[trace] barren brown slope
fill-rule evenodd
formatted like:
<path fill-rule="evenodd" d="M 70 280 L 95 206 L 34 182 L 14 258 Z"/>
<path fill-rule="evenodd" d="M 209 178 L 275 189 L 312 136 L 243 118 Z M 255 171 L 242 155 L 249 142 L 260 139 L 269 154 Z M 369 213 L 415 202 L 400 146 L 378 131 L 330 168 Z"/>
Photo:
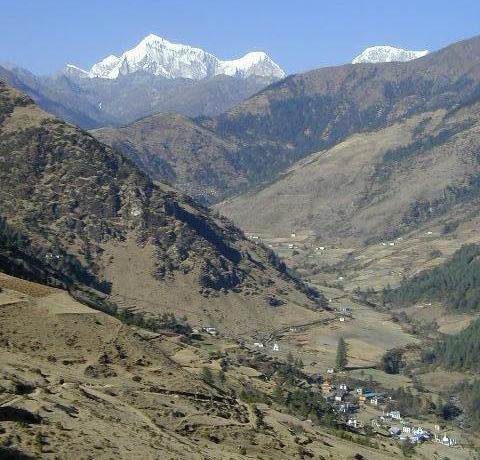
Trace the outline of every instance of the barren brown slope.
<path fill-rule="evenodd" d="M 29 98 L 1 84 L 0 90 L 0 215 L 5 218 L 9 228 L 29 237 L 35 255 L 60 271 L 68 269 L 79 274 L 80 280 L 111 294 L 113 299 L 140 312 L 155 314 L 168 311 L 187 316 L 191 322 L 198 325 L 208 323 L 237 334 L 270 329 L 287 324 L 321 319 L 320 305 L 300 284 L 288 276 L 269 251 L 248 241 L 239 230 L 226 220 L 217 218 L 185 196 L 165 186 L 154 183 L 131 163 L 81 130 L 59 121 L 37 108 Z"/>
<path fill-rule="evenodd" d="M 350 237 L 362 242 L 374 238 L 392 236 L 421 222 L 448 212 L 453 206 L 479 198 L 478 178 L 480 174 L 480 103 L 475 103 L 448 112 L 442 109 L 415 115 L 382 129 L 354 135 L 331 148 L 314 154 L 299 162 L 269 185 L 262 189 L 238 196 L 219 205 L 219 210 L 233 219 L 247 231 L 287 237 L 291 232 L 314 235 L 321 241 L 336 241 Z"/>
<path fill-rule="evenodd" d="M 201 151 L 202 155 L 191 159 L 188 189 L 211 202 L 270 180 L 295 162 L 317 151 L 330 148 L 355 133 L 380 129 L 414 114 L 441 109 L 449 109 L 456 104 L 466 104 L 478 97 L 480 89 L 480 37 L 474 37 L 413 61 L 402 63 L 363 64 L 324 68 L 292 76 L 273 84 L 225 113 L 216 117 L 197 119 L 187 126 L 183 122 L 178 130 L 176 143 L 168 149 L 161 148 L 163 136 L 169 138 L 168 124 L 175 124 L 161 117 L 156 130 L 149 119 L 145 120 L 144 138 L 137 138 L 130 144 L 125 142 L 124 134 L 129 131 L 111 132 L 105 140 L 117 144 L 141 164 L 144 157 L 171 165 L 173 172 L 179 171 L 178 187 L 185 187 L 182 163 L 191 157 L 185 156 L 185 147 L 193 152 Z M 199 129 L 195 124 L 211 131 L 211 135 L 202 137 L 200 145 L 193 133 Z M 218 174 L 206 182 L 202 170 L 214 170 L 217 161 L 219 165 Z M 227 144 L 226 150 L 217 148 L 221 139 Z M 134 131 L 141 130 L 141 120 Z M 232 180 L 237 174 L 242 180 Z"/>

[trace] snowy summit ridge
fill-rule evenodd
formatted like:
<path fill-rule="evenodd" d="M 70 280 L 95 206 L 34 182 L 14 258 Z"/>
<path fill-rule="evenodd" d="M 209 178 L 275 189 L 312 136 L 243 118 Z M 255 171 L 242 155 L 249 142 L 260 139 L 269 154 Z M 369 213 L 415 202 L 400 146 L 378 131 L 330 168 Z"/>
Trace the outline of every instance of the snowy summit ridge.
<path fill-rule="evenodd" d="M 146 37 L 134 48 L 124 52 L 121 56 L 110 55 L 101 61 L 93 65 L 89 71 L 85 71 L 73 65 L 67 65 L 65 70 L 72 74 L 73 69 L 76 75 L 91 78 L 117 79 L 119 76 L 141 71 L 169 79 L 186 78 L 197 80 L 213 77 L 217 75 L 226 75 L 244 78 L 255 76 L 274 78 L 281 78 L 286 75 L 281 68 L 264 52 L 251 52 L 238 59 L 224 61 L 201 49 L 181 44 L 172 43 L 154 34 L 150 34 Z"/>
<path fill-rule="evenodd" d="M 389 46 L 374 46 L 365 49 L 363 52 L 352 60 L 352 64 L 365 63 L 397 62 L 405 62 L 425 56 L 429 52 L 426 50 L 420 51 L 406 50 Z"/>

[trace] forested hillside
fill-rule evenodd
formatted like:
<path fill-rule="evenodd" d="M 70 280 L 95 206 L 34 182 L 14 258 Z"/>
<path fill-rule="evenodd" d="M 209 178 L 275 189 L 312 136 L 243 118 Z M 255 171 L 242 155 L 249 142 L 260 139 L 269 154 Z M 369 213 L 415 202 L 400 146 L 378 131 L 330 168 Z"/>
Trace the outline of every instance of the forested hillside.
<path fill-rule="evenodd" d="M 398 288 L 384 290 L 384 302 L 397 305 L 404 304 L 410 304 L 422 300 L 435 300 L 444 302 L 449 309 L 457 311 L 476 311 L 480 309 L 480 244 L 467 244 L 455 252 L 451 259 L 441 265 L 430 270 L 423 271 L 405 282 Z"/>
<path fill-rule="evenodd" d="M 463 370 L 480 370 L 480 319 L 477 319 L 468 326 L 467 328 L 456 334 L 447 338 L 441 345 L 439 349 L 439 361 L 445 366 L 452 369 Z"/>

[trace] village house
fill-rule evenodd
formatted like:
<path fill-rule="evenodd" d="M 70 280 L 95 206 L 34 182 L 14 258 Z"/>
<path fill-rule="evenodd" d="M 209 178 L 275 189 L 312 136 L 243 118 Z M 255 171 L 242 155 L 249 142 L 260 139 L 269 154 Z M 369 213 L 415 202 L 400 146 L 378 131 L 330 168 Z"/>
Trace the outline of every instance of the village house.
<path fill-rule="evenodd" d="M 386 415 L 392 419 L 397 420 L 401 420 L 401 415 L 399 411 L 391 411 L 386 414 Z"/>
<path fill-rule="evenodd" d="M 203 331 L 213 336 L 217 335 L 217 332 L 215 327 L 210 326 L 206 326 L 202 328 L 202 332 Z"/>
<path fill-rule="evenodd" d="M 400 427 L 392 426 L 389 430 L 390 435 L 395 436 L 396 436 L 400 435 L 401 431 L 402 431 Z"/>
<path fill-rule="evenodd" d="M 452 447 L 457 445 L 457 440 L 454 438 L 447 436 L 447 435 L 445 432 L 443 436 L 437 436 L 435 433 L 435 439 L 434 437 L 435 442 L 440 443 L 448 447 Z"/>
<path fill-rule="evenodd" d="M 277 352 L 279 351 L 279 347 L 278 343 L 274 343 L 273 348 L 272 346 L 272 351 Z"/>
<path fill-rule="evenodd" d="M 360 424 L 356 418 L 353 417 L 348 419 L 347 424 L 349 426 L 356 429 L 360 427 Z"/>
<path fill-rule="evenodd" d="M 348 385 L 346 383 L 342 383 L 339 385 L 339 389 L 344 391 L 348 391 Z"/>
<path fill-rule="evenodd" d="M 335 396 L 335 401 L 340 402 L 344 401 L 346 394 L 346 392 L 342 390 L 338 390 Z"/>
<path fill-rule="evenodd" d="M 253 345 L 254 347 L 263 348 L 264 348 L 264 344 L 260 342 L 254 342 Z"/>
<path fill-rule="evenodd" d="M 335 369 L 333 368 L 328 368 L 327 370 L 327 374 L 333 374 L 335 373 Z"/>
<path fill-rule="evenodd" d="M 338 406 L 338 412 L 347 414 L 355 412 L 357 407 L 353 404 L 349 402 L 344 402 Z"/>

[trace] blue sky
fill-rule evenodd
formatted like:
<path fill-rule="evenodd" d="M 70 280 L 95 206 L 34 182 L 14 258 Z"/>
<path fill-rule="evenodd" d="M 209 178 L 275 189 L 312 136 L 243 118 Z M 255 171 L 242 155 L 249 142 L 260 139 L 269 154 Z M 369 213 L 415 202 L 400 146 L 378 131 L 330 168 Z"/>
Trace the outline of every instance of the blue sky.
<path fill-rule="evenodd" d="M 117 54 L 132 47 L 149 33 L 154 33 L 172 41 L 201 47 L 223 59 L 236 58 L 249 51 L 264 50 L 289 73 L 348 62 L 366 47 L 377 44 L 386 44 L 412 49 L 437 49 L 458 40 L 480 34 L 480 0 L 287 0 L 95 0 L 0 0 L 0 62 L 15 63 L 41 75 L 61 69 L 65 63 L 71 63 L 87 68 L 110 53 Z"/>

